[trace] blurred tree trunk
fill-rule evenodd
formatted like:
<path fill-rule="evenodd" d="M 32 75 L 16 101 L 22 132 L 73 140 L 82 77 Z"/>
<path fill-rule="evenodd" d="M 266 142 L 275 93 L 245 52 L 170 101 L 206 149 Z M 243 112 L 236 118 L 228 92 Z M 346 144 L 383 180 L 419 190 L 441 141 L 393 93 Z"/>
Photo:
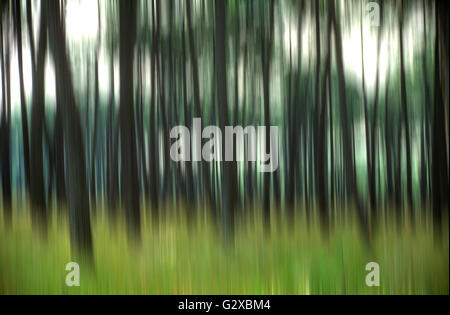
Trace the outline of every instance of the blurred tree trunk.
<path fill-rule="evenodd" d="M 386 75 L 385 96 L 385 143 L 386 165 L 386 169 L 387 193 L 386 200 L 388 205 L 391 205 L 393 198 L 393 191 L 392 168 L 392 128 L 390 123 L 389 112 L 389 93 L 390 71 L 389 67 Z"/>
<path fill-rule="evenodd" d="M 38 45 L 36 65 L 36 71 L 32 74 L 33 78 L 32 97 L 31 120 L 31 144 L 30 153 L 33 158 L 30 161 L 30 191 L 33 219 L 35 223 L 46 224 L 46 208 L 45 195 L 42 142 L 43 136 L 43 125 L 45 118 L 45 59 L 47 47 L 47 15 L 46 10 L 42 9 L 40 19 L 39 41 Z"/>
<path fill-rule="evenodd" d="M 371 151 L 373 150 L 373 146 L 371 144 L 371 132 L 369 120 L 368 107 L 368 103 L 366 90 L 365 77 L 364 54 L 364 49 L 363 26 L 363 9 L 364 3 L 361 2 L 360 17 L 360 26 L 361 48 L 361 54 L 362 84 L 362 88 L 364 111 L 365 140 L 366 152 L 367 176 L 368 187 L 369 193 L 369 202 L 371 206 L 371 210 L 374 206 L 375 197 L 374 194 L 375 190 L 373 184 L 374 186 L 374 181 L 372 177 L 371 168 L 372 168 Z"/>
<path fill-rule="evenodd" d="M 156 66 L 157 66 L 157 72 L 158 94 L 159 97 L 158 110 L 160 117 L 158 117 L 158 121 L 160 121 L 162 126 L 163 157 L 163 168 L 162 189 L 161 194 L 164 202 L 167 197 L 169 188 L 171 170 L 171 163 L 169 149 L 169 140 L 168 135 L 169 135 L 167 114 L 166 113 L 167 107 L 166 103 L 165 70 L 164 60 L 166 60 L 163 49 L 163 45 L 158 45 L 158 50 Z M 157 22 L 160 28 L 162 24 L 161 13 L 161 4 L 158 0 L 156 3 L 156 12 Z M 159 132 L 156 133 L 159 135 Z"/>
<path fill-rule="evenodd" d="M 99 87 L 98 60 L 98 56 L 96 52 L 94 69 L 95 75 L 94 73 L 95 79 L 94 77 L 95 82 L 94 93 L 95 93 L 94 100 L 94 122 L 93 138 L 91 152 L 91 159 L 90 157 L 91 165 L 90 169 L 92 174 L 90 175 L 91 183 L 90 189 L 91 195 L 91 200 L 96 202 L 96 172 L 95 174 L 96 165 L 95 161 L 96 157 L 97 137 L 98 137 L 97 132 L 98 127 L 99 95 Z"/>
<path fill-rule="evenodd" d="M 155 6 L 152 0 L 152 40 L 151 63 L 151 77 L 149 125 L 149 151 L 150 175 L 149 192 L 154 220 L 158 218 L 159 210 L 159 194 L 158 196 L 159 170 L 158 163 L 159 163 L 158 137 L 158 131 L 156 119 L 156 109 L 157 105 L 156 88 L 156 70 L 159 35 L 159 24 L 156 20 Z"/>
<path fill-rule="evenodd" d="M 403 123 L 405 128 L 406 162 L 406 177 L 408 206 L 410 207 L 411 216 L 413 217 L 414 213 L 413 207 L 412 186 L 412 180 L 411 157 L 410 130 L 409 126 L 407 102 L 406 83 L 405 71 L 404 66 L 404 55 L 403 32 L 403 5 L 402 0 L 400 0 L 399 17 L 399 26 L 400 48 L 400 62 L 401 84 L 401 105 L 403 117 Z"/>
<path fill-rule="evenodd" d="M 316 165 L 318 172 L 317 180 L 318 184 L 319 210 L 321 211 L 322 225 L 327 234 L 329 231 L 329 212 L 328 193 L 327 162 L 326 139 L 326 117 L 327 107 L 326 109 L 327 101 L 327 81 L 330 75 L 331 53 L 331 19 L 328 19 L 326 45 L 326 52 L 324 72 L 322 80 L 322 98 L 317 100 L 318 102 L 318 114 L 317 118 L 318 120 L 316 133 L 318 137 L 317 150 L 318 156 L 315 158 L 319 165 Z"/>
<path fill-rule="evenodd" d="M 264 110 L 264 123 L 266 130 L 266 134 L 265 138 L 266 144 L 266 151 L 270 146 L 270 124 L 271 120 L 270 115 L 270 70 L 271 64 L 272 44 L 274 24 L 274 0 L 271 0 L 269 10 L 269 33 L 267 41 L 264 32 L 264 28 L 261 29 L 261 57 L 263 77 L 263 88 Z M 263 218 L 264 226 L 269 232 L 270 222 L 270 208 L 271 174 L 270 172 L 264 172 L 263 179 Z"/>
<path fill-rule="evenodd" d="M 16 29 L 18 61 L 19 73 L 20 94 L 21 110 L 22 131 L 23 147 L 24 164 L 25 182 L 25 189 L 28 191 L 30 183 L 30 166 L 29 139 L 27 107 L 25 94 L 24 79 L 23 62 L 22 39 L 22 28 L 21 7 L 20 2 L 13 2 L 14 7 L 15 11 L 15 21 Z"/>
<path fill-rule="evenodd" d="M 203 118 L 202 111 L 200 103 L 200 95 L 198 66 L 197 55 L 195 47 L 195 39 L 192 25 L 191 10 L 191 0 L 186 0 L 186 13 L 188 29 L 189 41 L 191 66 L 193 83 L 194 111 L 195 117 L 199 118 Z M 204 197 L 207 205 L 211 206 L 213 203 L 213 197 L 211 191 L 211 178 L 209 166 L 203 161 L 201 161 L 201 171 L 203 183 L 203 187 Z"/>
<path fill-rule="evenodd" d="M 303 1 L 297 1 L 299 19 L 297 27 L 297 51 L 298 55 L 297 62 L 297 69 L 294 80 L 293 89 L 289 83 L 289 104 L 288 126 L 289 142 L 288 155 L 289 155 L 287 167 L 288 167 L 288 174 L 286 174 L 288 181 L 286 195 L 286 204 L 288 208 L 290 218 L 293 218 L 294 212 L 295 195 L 296 191 L 295 187 L 296 183 L 297 166 L 298 161 L 299 143 L 299 139 L 298 135 L 301 133 L 302 127 L 299 128 L 298 124 L 299 96 L 301 69 L 301 52 L 302 44 L 301 40 L 302 28 Z M 290 59 L 292 52 L 290 48 Z M 292 68 L 292 63 L 290 67 Z M 292 98 L 292 93 L 294 97 Z"/>
<path fill-rule="evenodd" d="M 53 142 L 53 149 L 54 157 L 53 155 L 55 169 L 56 191 L 56 196 L 58 204 L 61 206 L 65 203 L 66 199 L 65 182 L 65 174 L 64 158 L 65 154 L 63 133 L 62 116 L 62 108 L 61 100 L 57 99 L 57 103 L 55 116 Z"/>
<path fill-rule="evenodd" d="M 333 121 L 332 90 L 331 74 L 329 72 L 327 81 L 328 87 L 328 96 L 329 128 L 329 133 L 330 161 L 330 204 L 332 213 L 334 216 L 335 207 L 334 209 L 335 195 L 335 164 L 334 141 L 334 125 Z M 329 48 L 331 51 L 331 46 Z M 331 59 L 331 55 L 330 58 Z"/>
<path fill-rule="evenodd" d="M 234 28 L 235 33 L 234 36 L 234 97 L 234 101 L 233 116 L 234 126 L 241 125 L 240 121 L 239 108 L 239 72 L 240 40 L 240 19 L 239 14 L 236 18 Z M 235 206 L 238 207 L 243 203 L 240 197 L 239 188 L 240 182 L 238 176 L 237 162 L 236 165 L 233 169 L 233 173 L 230 174 L 230 179 L 231 183 L 230 188 L 231 189 L 230 194 L 236 196 Z M 233 144 L 233 157 L 236 162 L 237 160 L 237 147 L 236 143 L 238 138 L 233 135 L 234 139 Z M 237 7 L 237 8 L 239 12 L 239 7 Z"/>
<path fill-rule="evenodd" d="M 136 3 L 131 1 L 120 1 L 120 94 L 119 117 L 121 160 L 121 189 L 122 199 L 125 209 L 128 233 L 139 241 L 140 237 L 140 212 L 139 189 L 136 146 L 136 134 L 134 122 L 133 91 L 133 62 L 134 48 L 136 33 Z"/>
<path fill-rule="evenodd" d="M 397 135 L 395 141 L 396 145 L 396 151 L 394 154 L 394 171 L 395 175 L 394 179 L 395 183 L 394 185 L 395 189 L 395 199 L 396 211 L 400 217 L 401 212 L 402 196 L 401 174 L 402 158 L 402 126 L 401 122 L 397 128 Z"/>
<path fill-rule="evenodd" d="M 144 113 L 143 92 L 143 72 L 142 55 L 141 48 L 139 48 L 138 57 L 137 70 L 138 68 L 138 79 L 137 77 L 138 84 L 136 96 L 137 104 L 138 107 L 137 116 L 139 138 L 139 161 L 141 178 L 143 187 L 143 190 L 146 194 L 148 191 L 148 181 L 147 170 L 145 149 L 145 145 L 144 122 Z"/>
<path fill-rule="evenodd" d="M 423 25 L 424 29 L 423 34 L 422 68 L 424 84 L 424 90 L 425 94 L 424 101 L 424 114 L 423 118 L 424 120 L 421 127 L 421 156 L 420 179 L 420 188 L 423 208 L 427 208 L 425 204 L 429 198 L 429 172 L 431 161 L 430 146 L 430 116 L 431 118 L 430 109 L 432 108 L 430 86 L 429 82 L 427 62 L 426 58 L 427 54 L 427 34 L 426 16 L 427 8 L 426 1 L 422 0 L 423 20 Z"/>
<path fill-rule="evenodd" d="M 187 127 L 191 125 L 191 114 L 189 108 L 188 110 L 187 91 L 186 66 L 187 59 L 186 56 L 186 47 L 184 15 L 183 15 L 182 38 L 182 64 L 183 62 L 182 70 L 183 92 L 183 101 L 184 119 L 184 123 Z M 194 200 L 194 189 L 193 187 L 194 183 L 192 169 L 192 162 L 185 162 L 186 185 L 185 186 L 186 190 L 187 202 L 190 203 Z"/>
<path fill-rule="evenodd" d="M 344 171 L 346 181 L 347 193 L 350 203 L 356 202 L 357 212 L 357 216 L 363 233 L 367 240 L 368 235 L 367 226 L 363 211 L 357 193 L 354 163 L 354 146 L 352 141 L 353 137 L 353 120 L 351 120 L 351 124 L 348 124 L 347 101 L 343 58 L 342 39 L 340 26 L 336 18 L 336 11 L 334 1 L 330 1 L 328 9 L 329 15 L 331 19 L 334 32 L 336 59 L 336 63 L 338 76 L 339 90 L 340 120 L 341 119 L 343 154 Z"/>
<path fill-rule="evenodd" d="M 11 171 L 10 133 L 11 121 L 11 95 L 10 85 L 11 81 L 10 74 L 10 61 L 9 20 L 5 24 L 7 25 L 5 34 L 3 29 L 4 15 L 8 14 L 7 7 L 6 12 L 0 12 L 0 24 L 1 56 L 2 90 L 2 111 L 0 124 L 1 146 L 1 169 L 2 179 L 3 201 L 4 216 L 6 225 L 9 226 L 11 222 L 12 210 L 11 208 L 12 204 Z M 3 43 L 4 35 L 6 36 L 6 48 Z"/>
<path fill-rule="evenodd" d="M 328 19 L 327 33 L 326 62 L 324 69 L 322 88 L 322 92 L 320 95 L 319 92 L 321 87 L 320 80 L 320 66 L 321 58 L 320 33 L 319 10 L 319 1 L 315 1 L 315 19 L 316 41 L 316 54 L 317 58 L 316 65 L 315 92 L 315 106 L 314 111 L 315 115 L 314 120 L 315 120 L 314 129 L 314 168 L 315 178 L 316 196 L 323 230 L 326 234 L 328 231 L 329 220 L 328 213 L 326 180 L 325 176 L 326 171 L 325 142 L 325 123 L 326 101 L 327 88 L 326 81 L 329 73 L 330 65 L 330 47 L 331 25 L 331 19 Z"/>
<path fill-rule="evenodd" d="M 110 213 L 113 218 L 116 216 L 118 208 L 118 194 L 119 192 L 118 179 L 118 128 L 115 116 L 115 99 L 114 94 L 115 89 L 114 60 L 114 41 L 111 39 L 111 46 L 110 72 L 110 79 L 109 90 L 110 92 L 108 106 L 108 141 L 107 145 L 108 149 L 108 200 Z"/>
<path fill-rule="evenodd" d="M 443 2 L 436 2 L 435 12 L 436 16 L 435 58 L 434 89 L 434 109 L 432 143 L 432 190 L 433 214 L 435 230 L 438 235 L 442 230 L 442 213 L 444 209 L 448 214 L 448 162 L 446 138 L 446 125 L 448 110 L 448 40 L 449 36 L 448 15 L 448 7 L 444 7 Z"/>
<path fill-rule="evenodd" d="M 215 47 L 216 72 L 217 92 L 219 108 L 219 126 L 221 130 L 225 130 L 224 127 L 229 125 L 227 89 L 226 44 L 226 1 L 215 0 L 215 38 L 216 42 Z M 221 180 L 222 205 L 223 227 L 226 234 L 225 238 L 232 238 L 234 230 L 234 219 L 235 211 L 236 197 L 232 192 L 234 191 L 229 187 L 232 185 L 233 175 L 236 171 L 236 161 L 225 162 L 223 146 L 222 144 L 222 156 L 220 164 Z"/>
<path fill-rule="evenodd" d="M 368 178 L 369 196 L 371 215 L 374 219 L 376 215 L 376 177 L 375 173 L 376 167 L 377 130 L 378 101 L 379 93 L 379 73 L 380 57 L 379 59 L 381 44 L 381 36 L 383 28 L 383 7 L 381 2 L 380 4 L 380 26 L 378 30 L 377 41 L 376 66 L 376 75 L 374 93 L 372 121 L 369 121 L 368 109 L 367 106 L 368 104 L 366 92 L 365 77 L 364 64 L 363 23 L 362 4 L 361 7 L 361 25 L 360 23 L 361 39 L 362 65 L 362 83 L 364 106 L 364 111 L 366 131 L 366 146 Z"/>
<path fill-rule="evenodd" d="M 62 113 L 62 121 L 67 165 L 66 180 L 68 196 L 70 237 L 73 254 L 83 260 L 92 261 L 92 238 L 90 222 L 89 201 L 89 194 L 86 177 L 86 170 L 83 140 L 83 135 L 80 116 L 75 101 L 75 97 L 70 66 L 70 62 L 67 55 L 65 33 L 60 15 L 61 9 L 58 1 L 49 1 L 44 4 L 41 12 L 48 12 L 48 26 L 49 42 L 55 66 L 55 77 L 57 98 L 60 102 Z M 46 16 L 40 21 L 46 20 Z"/>

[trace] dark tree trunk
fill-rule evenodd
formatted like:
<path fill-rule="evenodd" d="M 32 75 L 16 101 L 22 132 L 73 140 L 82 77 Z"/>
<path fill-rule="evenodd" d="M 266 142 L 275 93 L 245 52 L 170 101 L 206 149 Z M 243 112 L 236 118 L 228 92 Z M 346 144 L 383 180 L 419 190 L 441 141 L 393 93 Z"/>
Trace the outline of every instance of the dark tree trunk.
<path fill-rule="evenodd" d="M 65 179 L 65 172 L 64 159 L 65 155 L 64 144 L 62 118 L 62 111 L 61 107 L 64 106 L 61 104 L 59 99 L 57 99 L 57 104 L 56 109 L 54 131 L 53 141 L 54 157 L 53 155 L 55 165 L 56 194 L 57 202 L 62 206 L 66 200 Z"/>
<path fill-rule="evenodd" d="M 95 85 L 94 90 L 95 88 L 94 112 L 93 141 L 91 151 L 91 159 L 90 157 L 91 165 L 91 176 L 90 174 L 91 184 L 90 188 L 91 196 L 91 200 L 96 202 L 96 186 L 97 188 L 95 174 L 96 165 L 95 161 L 96 157 L 97 136 L 98 122 L 98 117 L 99 97 L 99 93 L 98 70 L 98 55 L 95 58 L 94 73 L 95 71 Z"/>
<path fill-rule="evenodd" d="M 406 81 L 404 65 L 403 36 L 403 14 L 402 1 L 400 1 L 399 22 L 400 51 L 400 61 L 401 83 L 401 106 L 402 110 L 403 122 L 405 129 L 406 160 L 406 174 L 407 194 L 408 206 L 410 207 L 411 215 L 412 217 L 414 214 L 413 206 L 412 189 L 412 180 L 411 157 L 410 132 L 408 116 L 407 98 L 406 87 Z"/>
<path fill-rule="evenodd" d="M 448 91 L 443 90 L 448 88 L 448 57 L 445 61 L 445 56 L 448 56 L 448 43 L 445 42 L 448 40 L 448 8 L 441 2 L 436 2 L 436 29 L 435 46 L 434 101 L 434 109 L 432 143 L 432 191 L 433 215 L 436 234 L 439 235 L 442 229 L 442 218 L 444 209 L 448 212 L 448 162 L 446 138 L 446 120 L 445 105 L 448 113 Z"/>
<path fill-rule="evenodd" d="M 227 78 L 226 55 L 226 5 L 225 1 L 217 0 L 215 2 L 215 22 L 216 20 L 215 37 L 216 42 L 215 46 L 216 74 L 217 92 L 219 108 L 219 125 L 221 130 L 224 130 L 224 127 L 229 124 L 227 92 Z M 224 158 L 224 151 L 222 148 L 222 158 L 220 163 L 221 175 L 222 208 L 223 224 L 226 238 L 233 237 L 235 204 L 235 200 L 236 196 L 232 194 L 231 184 L 233 179 L 232 175 L 236 173 L 236 161 L 226 162 Z"/>
<path fill-rule="evenodd" d="M 330 68 L 330 47 L 331 25 L 331 19 L 328 19 L 327 36 L 326 44 L 327 42 L 326 61 L 322 85 L 322 98 L 319 94 L 320 88 L 320 57 L 318 57 L 316 68 L 315 93 L 315 121 L 314 136 L 315 140 L 314 147 L 314 152 L 315 158 L 314 163 L 315 181 L 316 193 L 322 226 L 324 232 L 328 233 L 329 218 L 328 213 L 327 196 L 326 173 L 325 169 L 326 165 L 325 146 L 325 123 L 326 101 L 327 88 L 326 83 Z M 319 1 L 316 1 L 315 11 L 316 41 L 316 55 L 321 57 L 320 40 L 319 6 Z"/>
<path fill-rule="evenodd" d="M 186 63 L 187 62 L 186 57 L 186 53 L 185 30 L 185 24 L 183 18 L 182 35 L 182 62 L 183 64 L 182 69 L 183 91 L 183 102 L 184 118 L 184 122 L 186 126 L 190 126 L 191 122 L 190 123 L 191 116 L 190 112 L 188 108 L 187 94 Z M 186 184 L 185 186 L 186 190 L 187 202 L 189 203 L 193 201 L 194 197 L 194 191 L 193 187 L 194 183 L 192 169 L 192 163 L 188 162 L 185 164 Z"/>
<path fill-rule="evenodd" d="M 264 123 L 266 130 L 266 151 L 270 146 L 270 124 L 271 120 L 270 115 L 270 71 L 272 48 L 272 44 L 274 24 L 274 1 L 271 0 L 269 10 L 269 35 L 268 39 L 265 38 L 264 29 L 261 30 L 261 55 L 263 78 L 263 88 L 264 110 Z M 263 222 L 265 228 L 269 231 L 270 223 L 270 203 L 271 173 L 265 171 L 263 182 Z"/>
<path fill-rule="evenodd" d="M 43 12 L 48 11 L 49 35 L 49 42 L 55 65 L 56 92 L 62 112 L 62 120 L 67 164 L 67 186 L 69 213 L 69 219 L 70 237 L 73 254 L 83 260 L 92 261 L 92 238 L 90 222 L 89 201 L 89 195 L 86 177 L 86 170 L 83 140 L 83 135 L 80 116 L 75 101 L 75 94 L 73 86 L 70 64 L 67 54 L 64 30 L 61 20 L 59 2 L 55 1 L 44 2 Z"/>
<path fill-rule="evenodd" d="M 158 117 L 158 121 L 161 121 L 162 129 L 163 153 L 163 159 L 164 163 L 163 172 L 163 182 L 161 194 L 164 202 L 166 199 L 170 185 L 170 171 L 171 167 L 169 153 L 169 141 L 168 137 L 169 133 L 167 116 L 166 112 L 167 108 L 166 103 L 165 73 L 165 67 L 163 63 L 165 59 L 161 44 L 158 49 L 157 59 L 156 63 L 157 69 L 157 77 L 159 102 L 159 107 L 157 107 L 159 111 L 160 117 Z M 161 27 L 161 4 L 158 0 L 156 3 L 156 12 L 157 22 Z M 158 33 L 157 44 L 158 46 L 159 36 Z"/>
<path fill-rule="evenodd" d="M 47 45 L 47 15 L 46 10 L 41 10 L 40 23 L 39 40 L 36 64 L 36 71 L 33 75 L 32 110 L 31 111 L 31 144 L 30 153 L 33 158 L 30 161 L 31 174 L 30 175 L 30 193 L 32 209 L 33 219 L 35 223 L 40 223 L 45 224 L 46 220 L 46 208 L 45 195 L 42 142 L 43 136 L 43 125 L 45 118 L 45 60 Z"/>
<path fill-rule="evenodd" d="M 21 107 L 22 129 L 23 149 L 24 161 L 25 183 L 25 187 L 28 192 L 30 181 L 30 162 L 28 124 L 27 108 L 26 101 L 24 84 L 23 65 L 22 37 L 22 26 L 21 9 L 20 2 L 13 2 L 15 10 L 15 20 L 17 35 L 18 64 L 19 68 L 20 94 Z"/>
<path fill-rule="evenodd" d="M 121 187 L 122 201 L 125 208 L 127 227 L 129 235 L 139 240 L 140 238 L 140 212 L 139 189 L 136 146 L 136 133 L 134 123 L 133 90 L 133 55 L 136 33 L 136 3 L 132 1 L 120 1 L 120 94 L 119 117 L 121 160 Z"/>
<path fill-rule="evenodd" d="M 0 159 L 1 163 L 2 185 L 3 195 L 3 205 L 5 222 L 6 226 L 10 226 L 12 214 L 12 199 L 11 176 L 10 137 L 11 112 L 10 79 L 10 70 L 9 37 L 9 27 L 7 27 L 6 32 L 6 49 L 3 44 L 3 38 L 4 34 L 3 29 L 3 21 L 1 21 L 0 25 L 1 57 L 2 89 L 2 98 L 3 102 L 2 107 L 3 108 L 1 118 L 0 125 L 1 145 L 0 149 L 1 153 Z"/>
<path fill-rule="evenodd" d="M 333 121 L 332 90 L 332 84 L 330 74 L 328 76 L 328 91 L 329 109 L 328 107 L 329 113 L 329 125 L 330 131 L 329 129 L 330 144 L 329 142 L 330 150 L 330 202 L 331 210 L 334 216 L 335 188 L 335 165 L 334 142 L 334 129 L 333 131 L 334 125 Z"/>
<path fill-rule="evenodd" d="M 388 69 L 386 82 L 385 91 L 385 136 L 386 170 L 387 192 L 387 198 L 386 198 L 388 205 L 391 205 L 393 198 L 393 191 L 392 168 L 392 135 L 389 114 L 389 90 L 390 74 Z"/>
<path fill-rule="evenodd" d="M 114 41 L 111 42 L 110 79 L 110 95 L 108 113 L 108 161 L 108 200 L 110 213 L 113 218 L 116 216 L 118 208 L 118 195 L 119 191 L 118 180 L 118 128 L 115 117 L 115 112 L 114 89 L 115 84 L 114 79 Z"/>
<path fill-rule="evenodd" d="M 154 219 L 158 219 L 159 207 L 159 197 L 158 193 L 159 173 L 158 163 L 159 159 L 159 151 L 157 145 L 157 135 L 158 131 L 156 119 L 156 103 L 157 105 L 156 96 L 156 70 L 159 34 L 159 25 L 156 19 L 155 6 L 152 0 L 152 38 L 151 73 L 151 86 L 149 124 L 149 159 L 150 175 L 149 192 L 152 211 Z"/>
<path fill-rule="evenodd" d="M 427 53 L 427 41 L 426 10 L 427 6 L 425 0 L 423 0 L 423 22 L 424 30 L 423 43 L 422 66 L 424 85 L 425 98 L 424 101 L 424 121 L 422 125 L 421 138 L 421 187 L 421 194 L 423 206 L 429 199 L 429 189 L 431 185 L 429 185 L 430 177 L 429 179 L 430 173 L 431 158 L 430 149 L 430 121 L 431 119 L 430 108 L 432 108 L 431 93 L 429 83 L 428 70 L 426 57 Z"/>
<path fill-rule="evenodd" d="M 194 111 L 196 117 L 203 118 L 200 102 L 199 77 L 198 70 L 198 64 L 196 51 L 195 46 L 194 33 L 192 28 L 191 7 L 191 0 L 186 0 L 186 12 L 188 29 L 191 65 L 193 80 Z M 211 191 L 211 178 L 209 166 L 203 161 L 201 163 L 201 171 L 203 179 L 203 185 L 204 197 L 207 205 L 211 206 L 213 202 Z M 217 51 L 215 56 L 217 59 Z M 216 3 L 217 6 L 217 0 Z"/>

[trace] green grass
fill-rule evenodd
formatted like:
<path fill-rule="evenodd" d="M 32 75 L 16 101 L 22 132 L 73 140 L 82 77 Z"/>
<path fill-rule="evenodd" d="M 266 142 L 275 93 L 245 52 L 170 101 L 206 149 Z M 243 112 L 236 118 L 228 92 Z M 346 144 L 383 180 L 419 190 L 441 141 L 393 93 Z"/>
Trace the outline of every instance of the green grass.
<path fill-rule="evenodd" d="M 94 243 L 94 270 L 81 269 L 80 287 L 66 287 L 65 280 L 67 273 L 65 267 L 71 258 L 67 218 L 52 216 L 46 240 L 31 229 L 30 217 L 24 213 L 13 217 L 13 226 L 7 229 L 0 219 L 0 294 L 7 294 L 449 294 L 449 267 L 448 226 L 439 241 L 434 239 L 433 230 L 429 220 L 419 220 L 413 230 L 409 224 L 400 228 L 395 224 L 380 223 L 380 228 L 374 233 L 372 251 L 366 247 L 354 221 L 347 219 L 332 231 L 327 242 L 322 236 L 316 220 L 307 225 L 303 216 L 298 217 L 292 229 L 282 222 L 273 222 L 270 237 L 263 234 L 258 214 L 241 221 L 246 223 L 237 226 L 233 246 L 221 239 L 222 233 L 203 215 L 198 216 L 190 226 L 182 215 L 166 215 L 155 229 L 148 216 L 144 216 L 142 226 L 142 241 L 140 245 L 130 246 L 122 220 L 114 228 L 104 215 L 95 216 L 92 223 Z M 380 264 L 380 287 L 368 287 L 365 283 L 366 271 L 365 266 L 370 260 Z"/>

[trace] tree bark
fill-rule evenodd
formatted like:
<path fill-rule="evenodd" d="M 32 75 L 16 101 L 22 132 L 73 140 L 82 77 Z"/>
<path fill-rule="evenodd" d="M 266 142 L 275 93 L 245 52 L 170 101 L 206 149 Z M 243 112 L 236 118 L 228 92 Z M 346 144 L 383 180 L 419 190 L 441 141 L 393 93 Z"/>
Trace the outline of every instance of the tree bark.
<path fill-rule="evenodd" d="M 136 3 L 132 1 L 120 1 L 120 94 L 119 117 L 121 160 L 121 187 L 122 201 L 125 209 L 128 234 L 140 241 L 140 210 L 139 191 L 138 172 L 137 168 L 136 135 L 134 120 L 133 91 L 133 53 L 136 35 Z"/>
<path fill-rule="evenodd" d="M 406 87 L 406 82 L 404 65 L 403 24 L 403 15 L 402 0 L 400 0 L 399 21 L 400 52 L 400 62 L 401 84 L 401 104 L 402 110 L 403 122 L 405 129 L 406 161 L 407 193 L 408 205 L 410 208 L 411 217 L 414 215 L 413 205 L 412 190 L 412 180 L 411 157 L 410 132 L 408 116 L 407 98 Z"/>
<path fill-rule="evenodd" d="M 22 128 L 23 149 L 24 161 L 25 183 L 25 188 L 28 192 L 30 181 L 30 162 L 28 124 L 28 120 L 26 100 L 24 83 L 23 62 L 22 39 L 22 26 L 21 9 L 20 2 L 14 2 L 16 23 L 16 29 L 18 60 L 19 73 L 20 93 L 21 108 Z"/>
<path fill-rule="evenodd" d="M 46 220 L 46 207 L 43 162 L 43 149 L 42 145 L 43 133 L 43 125 L 45 118 L 45 60 L 47 45 L 47 15 L 46 10 L 42 9 L 40 19 L 39 41 L 37 54 L 36 67 L 36 71 L 33 75 L 32 110 L 31 111 L 31 136 L 32 134 L 30 153 L 33 158 L 29 161 L 31 170 L 30 177 L 30 197 L 32 208 L 33 219 L 35 223 L 45 224 Z"/>
<path fill-rule="evenodd" d="M 92 237 L 90 224 L 89 199 L 89 195 L 86 177 L 86 170 L 82 128 L 80 116 L 75 101 L 75 96 L 69 60 L 67 54 L 64 30 L 60 15 L 61 9 L 58 1 L 49 1 L 44 4 L 42 11 L 48 11 L 48 26 L 49 42 L 55 65 L 56 93 L 61 105 L 63 128 L 67 164 L 66 180 L 68 196 L 70 237 L 73 255 L 84 261 L 92 262 L 93 256 Z"/>

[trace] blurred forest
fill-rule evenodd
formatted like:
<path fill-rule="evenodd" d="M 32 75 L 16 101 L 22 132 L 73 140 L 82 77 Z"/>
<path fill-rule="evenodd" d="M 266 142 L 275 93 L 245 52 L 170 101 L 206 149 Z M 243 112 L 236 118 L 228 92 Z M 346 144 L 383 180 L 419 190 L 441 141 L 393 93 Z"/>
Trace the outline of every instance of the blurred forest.
<path fill-rule="evenodd" d="M 20 236 L 14 230 L 30 218 L 31 234 L 49 242 L 54 238 L 52 225 L 67 226 L 71 257 L 97 257 L 96 220 L 103 217 L 114 234 L 114 225 L 124 223 L 127 238 L 137 244 L 146 242 L 148 221 L 156 233 L 166 233 L 161 225 L 169 213 L 186 218 L 187 238 L 206 221 L 223 244 L 240 244 L 239 227 L 254 219 L 267 241 L 279 232 L 297 234 L 318 222 L 320 238 L 332 243 L 337 231 L 354 217 L 358 231 L 355 235 L 372 256 L 376 256 L 377 236 L 392 242 L 384 228 L 390 224 L 401 230 L 406 228 L 434 236 L 424 246 L 440 244 L 443 289 L 448 295 L 448 197 L 449 37 L 448 10 L 443 1 L 267 0 L 165 0 L 90 0 L 37 1 L 2 0 L 0 6 L 1 101 L 0 106 L 0 196 L 3 226 L 0 240 L 10 251 L 0 250 L 0 278 L 7 273 L 6 267 Z M 279 168 L 274 172 L 259 172 L 257 163 L 244 156 L 244 161 L 175 162 L 170 159 L 170 130 L 179 124 L 192 128 L 193 118 L 201 118 L 203 126 L 279 126 Z M 11 279 L 0 281 L 0 290 L 8 288 Z"/>

